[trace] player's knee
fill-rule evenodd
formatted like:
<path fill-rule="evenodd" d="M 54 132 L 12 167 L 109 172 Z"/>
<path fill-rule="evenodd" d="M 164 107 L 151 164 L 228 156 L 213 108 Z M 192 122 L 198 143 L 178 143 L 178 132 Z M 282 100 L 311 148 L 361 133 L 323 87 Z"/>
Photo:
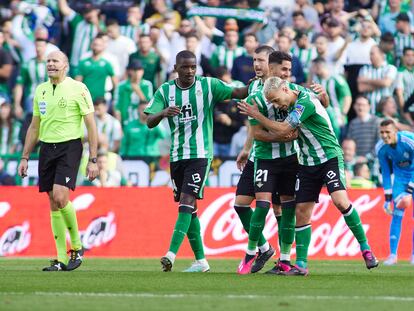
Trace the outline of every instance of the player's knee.
<path fill-rule="evenodd" d="M 312 211 L 312 207 L 314 206 L 309 206 L 306 204 L 298 204 L 297 203 L 295 212 L 296 220 L 296 225 L 299 226 L 306 224 L 307 224 L 310 222 Z"/>
<path fill-rule="evenodd" d="M 342 212 L 348 209 L 350 205 L 350 201 L 349 201 L 345 191 L 336 191 L 331 194 L 331 197 L 334 204 L 340 212 Z"/>
<path fill-rule="evenodd" d="M 196 198 L 193 196 L 188 194 L 182 193 L 181 195 L 179 204 L 182 205 L 187 205 L 192 206 L 194 207 L 196 202 Z"/>
<path fill-rule="evenodd" d="M 64 193 L 57 191 L 58 192 L 53 192 L 53 202 L 54 206 L 55 206 L 60 209 L 64 208 L 67 204 L 68 203 L 68 199 L 65 193 Z"/>

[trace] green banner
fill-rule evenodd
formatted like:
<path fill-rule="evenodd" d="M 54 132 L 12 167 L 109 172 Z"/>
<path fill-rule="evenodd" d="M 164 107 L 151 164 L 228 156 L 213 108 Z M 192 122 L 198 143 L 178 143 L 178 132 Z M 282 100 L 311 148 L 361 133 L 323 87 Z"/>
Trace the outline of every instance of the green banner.
<path fill-rule="evenodd" d="M 265 19 L 265 11 L 261 9 L 244 9 L 232 7 L 217 7 L 197 6 L 193 6 L 187 13 L 187 17 L 198 16 L 210 16 L 220 18 L 233 18 L 241 20 L 250 21 L 261 22 L 263 23 Z"/>

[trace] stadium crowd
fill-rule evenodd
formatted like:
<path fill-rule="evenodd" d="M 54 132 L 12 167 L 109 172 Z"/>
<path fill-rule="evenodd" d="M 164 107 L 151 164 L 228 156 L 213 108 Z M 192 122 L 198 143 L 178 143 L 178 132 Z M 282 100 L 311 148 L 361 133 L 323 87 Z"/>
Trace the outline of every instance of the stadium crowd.
<path fill-rule="evenodd" d="M 246 85 L 255 76 L 252 56 L 257 46 L 265 44 L 292 55 L 292 82 L 306 86 L 316 82 L 325 88 L 330 98 L 329 115 L 336 135 L 344 151 L 348 185 L 352 187 L 371 188 L 381 184 L 378 161 L 375 154 L 375 146 L 379 139 L 379 124 L 383 118 L 393 118 L 400 130 L 412 131 L 414 124 L 414 0 L 327 0 L 323 1 L 295 0 L 275 1 L 219 0 L 75 1 L 58 0 L 0 1 L 0 184 L 12 184 L 16 181 L 2 169 L 9 158 L 19 158 L 28 126 L 32 117 L 32 103 L 35 86 L 47 80 L 46 57 L 48 53 L 59 49 L 70 55 L 70 76 L 86 84 L 92 94 L 99 137 L 98 165 L 101 173 L 92 184 L 98 186 L 116 186 L 129 184 L 122 175 L 122 159 L 140 157 L 152 161 L 168 156 L 169 144 L 168 125 L 164 123 L 153 129 L 146 127 L 146 116 L 143 112 L 156 89 L 164 82 L 177 77 L 174 71 L 175 55 L 185 49 L 192 51 L 198 58 L 197 74 L 216 77 L 233 86 Z M 236 157 L 243 146 L 247 131 L 247 118 L 240 114 L 235 102 L 216 104 L 214 124 L 214 155 L 219 158 Z M 227 8 L 210 11 L 206 17 L 203 5 L 212 8 L 223 5 Z M 85 161 L 81 168 L 86 166 L 88 155 L 84 155 Z M 231 8 L 241 9 L 237 15 Z"/>

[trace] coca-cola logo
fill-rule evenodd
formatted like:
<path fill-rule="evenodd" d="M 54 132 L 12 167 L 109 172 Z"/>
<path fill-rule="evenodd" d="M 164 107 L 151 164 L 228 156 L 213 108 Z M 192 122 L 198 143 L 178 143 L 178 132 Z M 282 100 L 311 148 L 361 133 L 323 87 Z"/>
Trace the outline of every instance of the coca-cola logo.
<path fill-rule="evenodd" d="M 28 221 L 24 221 L 22 225 L 18 225 L 10 227 L 4 232 L 0 238 L 0 256 L 4 256 L 13 255 L 21 252 L 27 248 L 30 244 L 31 238 L 31 234 L 29 230 L 30 226 Z"/>
<path fill-rule="evenodd" d="M 247 246 L 247 241 L 248 235 L 244 230 L 240 220 L 233 207 L 234 203 L 234 193 L 229 193 L 219 197 L 208 206 L 200 216 L 201 232 L 204 242 L 206 255 L 218 255 L 236 251 L 245 251 Z M 315 205 L 311 219 L 313 224 L 312 231 L 312 237 L 309 249 L 309 256 L 322 252 L 327 256 L 353 256 L 359 253 L 359 245 L 352 233 L 347 226 L 341 214 L 336 210 L 337 218 L 332 222 L 323 222 L 322 220 L 329 208 L 336 209 L 332 203 L 329 195 L 325 194 L 321 194 L 319 198 L 319 203 Z M 364 194 L 354 200 L 353 205 L 360 215 L 374 208 L 381 200 L 380 195 L 372 198 L 368 194 Z M 277 224 L 271 210 L 266 219 L 266 224 L 263 233 L 267 239 L 273 239 L 277 232 Z M 369 229 L 369 224 L 362 224 L 366 233 Z M 296 250 L 292 248 L 292 254 Z M 276 245 L 276 241 L 271 242 Z"/>
<path fill-rule="evenodd" d="M 94 219 L 88 226 L 85 230 L 80 232 L 82 244 L 85 249 L 91 249 L 95 247 L 98 247 L 111 241 L 115 237 L 117 229 L 117 225 L 114 221 L 115 215 L 113 212 L 109 212 L 106 216 L 101 216 Z"/>

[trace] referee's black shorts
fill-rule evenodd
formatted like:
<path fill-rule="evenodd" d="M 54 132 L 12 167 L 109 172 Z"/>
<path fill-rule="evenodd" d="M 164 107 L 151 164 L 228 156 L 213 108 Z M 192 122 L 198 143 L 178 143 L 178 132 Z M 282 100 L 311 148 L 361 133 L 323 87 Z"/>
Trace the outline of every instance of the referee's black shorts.
<path fill-rule="evenodd" d="M 76 181 L 83 149 L 81 139 L 76 139 L 65 142 L 55 143 L 49 143 L 41 142 L 39 158 L 38 175 L 39 173 L 39 192 L 51 192 L 54 184 L 65 186 L 72 190 L 74 190 L 76 186 Z"/>

